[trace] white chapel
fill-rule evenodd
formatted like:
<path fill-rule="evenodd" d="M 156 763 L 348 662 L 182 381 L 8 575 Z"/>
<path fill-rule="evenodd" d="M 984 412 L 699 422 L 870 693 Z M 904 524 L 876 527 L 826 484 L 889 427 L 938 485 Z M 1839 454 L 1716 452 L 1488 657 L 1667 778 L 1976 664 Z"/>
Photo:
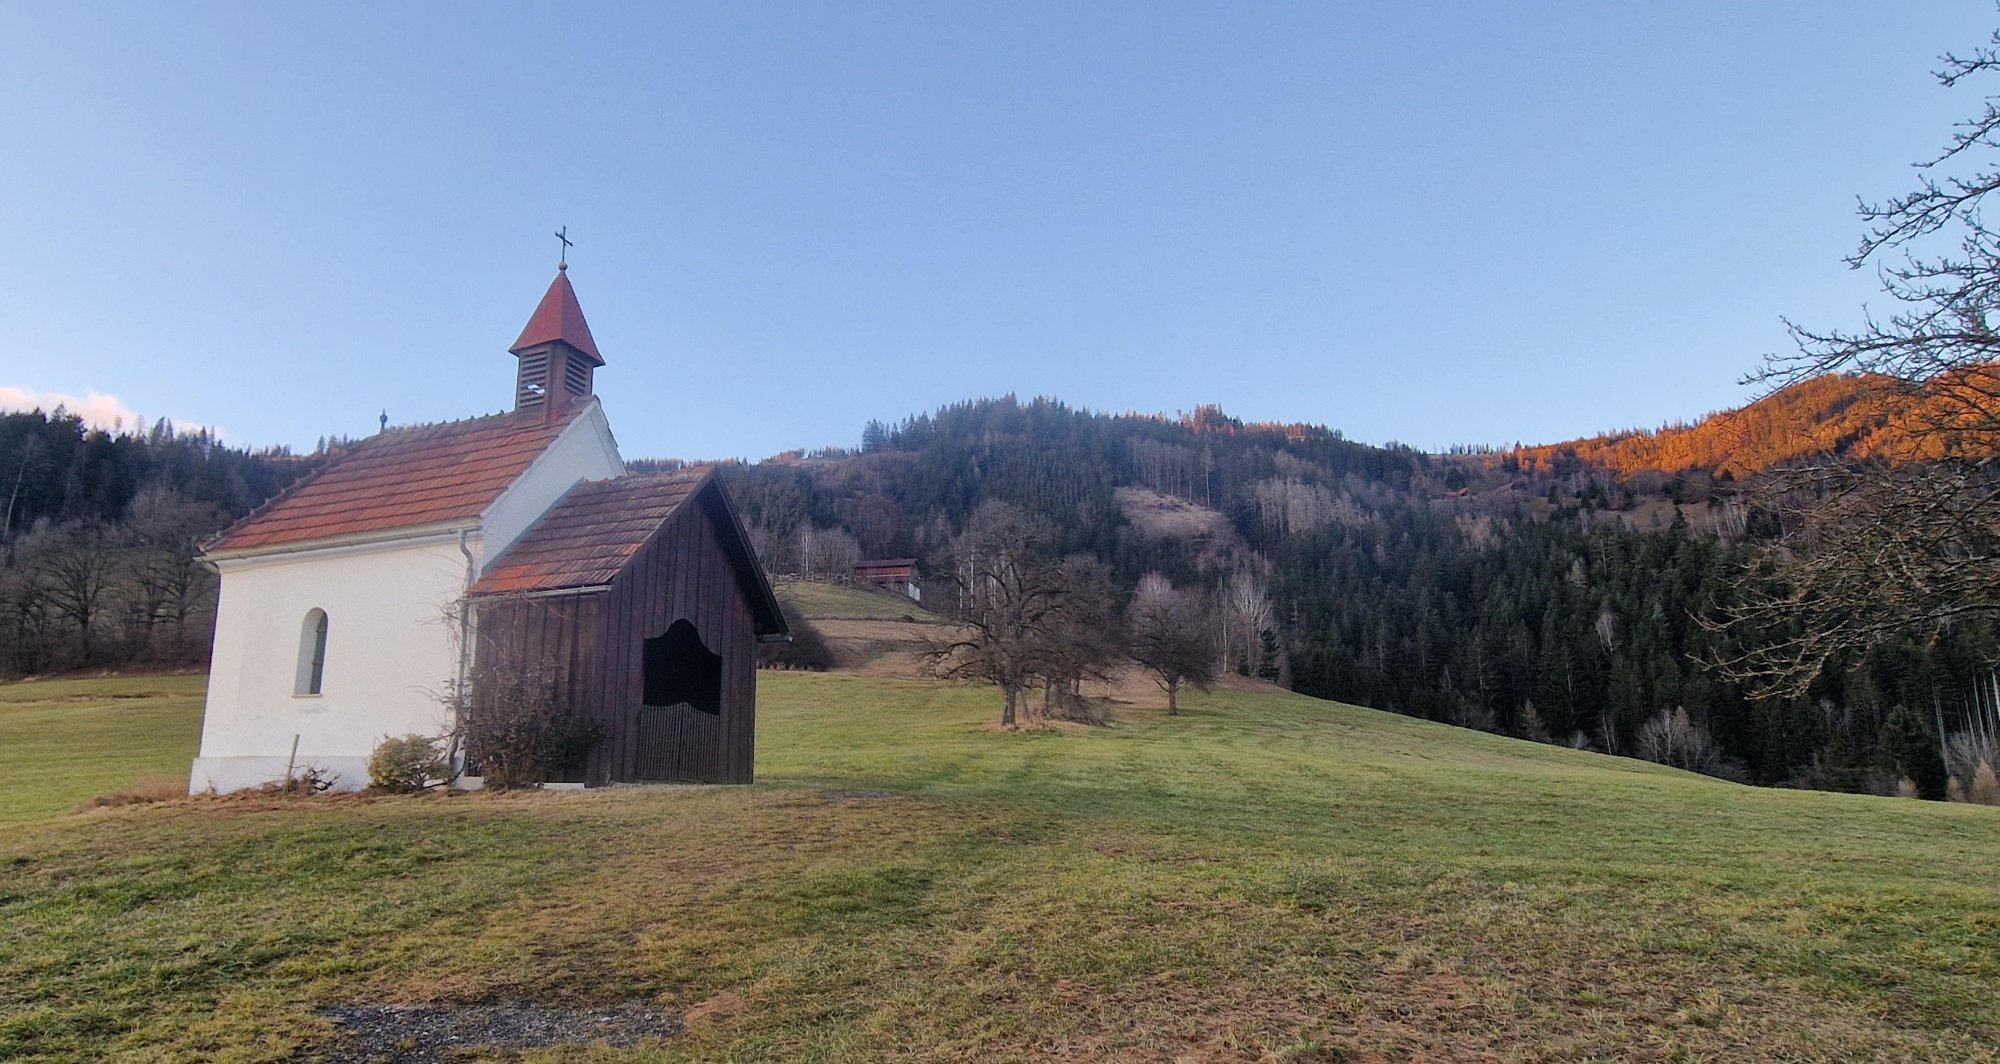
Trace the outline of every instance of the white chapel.
<path fill-rule="evenodd" d="M 271 783 L 309 766 L 352 788 L 366 785 L 369 753 L 386 736 L 442 734 L 452 723 L 441 692 L 507 656 L 528 656 L 562 671 L 578 707 L 604 720 L 612 737 L 579 771 L 585 783 L 674 778 L 748 782 L 754 718 L 754 643 L 786 638 L 784 622 L 723 487 L 711 469 L 628 477 L 594 385 L 603 364 L 565 268 L 556 276 L 513 347 L 513 410 L 467 420 L 389 429 L 349 447 L 207 543 L 203 559 L 220 573 L 220 596 L 200 748 L 190 776 L 190 792 L 224 792 Z"/>

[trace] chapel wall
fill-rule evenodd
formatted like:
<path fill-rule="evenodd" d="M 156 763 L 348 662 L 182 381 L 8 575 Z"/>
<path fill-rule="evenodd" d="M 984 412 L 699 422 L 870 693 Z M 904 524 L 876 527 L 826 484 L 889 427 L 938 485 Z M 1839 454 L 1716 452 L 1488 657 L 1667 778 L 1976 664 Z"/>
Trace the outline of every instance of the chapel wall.
<path fill-rule="evenodd" d="M 436 697 L 457 674 L 455 609 L 466 584 L 466 560 L 453 536 L 418 545 L 350 552 L 316 552 L 224 564 L 201 747 L 190 781 L 190 792 L 235 790 L 282 778 L 294 736 L 298 737 L 298 761 L 338 772 L 343 787 L 366 786 L 366 759 L 383 736 L 442 733 L 450 715 Z M 303 625 L 315 607 L 328 613 L 328 634 L 321 694 L 295 694 Z"/>

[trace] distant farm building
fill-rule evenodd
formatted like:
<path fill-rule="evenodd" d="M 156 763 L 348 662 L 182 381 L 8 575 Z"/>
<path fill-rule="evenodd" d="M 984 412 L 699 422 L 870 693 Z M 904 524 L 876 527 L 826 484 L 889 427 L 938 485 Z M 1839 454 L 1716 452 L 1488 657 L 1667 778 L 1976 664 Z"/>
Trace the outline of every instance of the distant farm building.
<path fill-rule="evenodd" d="M 922 596 L 916 558 L 862 561 L 856 564 L 853 570 L 854 578 L 857 583 L 891 590 L 904 595 L 913 601 L 921 602 Z"/>

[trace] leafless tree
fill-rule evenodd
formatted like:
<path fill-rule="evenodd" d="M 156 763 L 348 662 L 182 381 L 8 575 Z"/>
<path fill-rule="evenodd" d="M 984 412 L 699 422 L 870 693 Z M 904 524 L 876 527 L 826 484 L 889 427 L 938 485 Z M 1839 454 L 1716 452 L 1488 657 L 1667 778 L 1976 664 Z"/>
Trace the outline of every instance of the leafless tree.
<path fill-rule="evenodd" d="M 1084 680 L 1109 680 L 1113 664 L 1122 656 L 1123 630 L 1116 612 L 1116 596 L 1108 567 L 1091 557 L 1074 556 L 1057 563 L 1056 577 L 1063 591 L 1055 599 L 1055 607 L 1033 653 L 1042 683 L 1042 717 L 1061 716 L 1094 720 L 1102 718 L 1084 713 L 1088 706 L 1080 690 Z"/>
<path fill-rule="evenodd" d="M 1132 657 L 1154 675 L 1156 681 L 1169 697 L 1169 715 L 1178 715 L 1178 694 L 1184 683 L 1204 690 L 1215 678 L 1217 665 L 1201 614 L 1199 599 L 1191 593 L 1174 588 L 1161 574 L 1150 573 L 1141 580 L 1131 608 L 1130 631 Z"/>
<path fill-rule="evenodd" d="M 1671 710 L 1664 710 L 1643 725 L 1636 739 L 1637 754 L 1644 759 L 1694 772 L 1715 775 L 1723 769 L 1721 754 L 1706 728 L 1692 721 L 1683 707 L 1676 707 Z"/>
<path fill-rule="evenodd" d="M 957 632 L 952 637 L 933 641 L 922 655 L 930 672 L 941 678 L 990 683 L 1000 688 L 1004 699 L 1001 726 L 1017 728 L 1025 692 L 1045 672 L 1041 656 L 1063 615 L 1063 571 L 1044 553 L 1052 534 L 1045 524 L 1006 504 L 989 500 L 976 511 L 964 532 L 932 569 L 955 588 Z"/>
<path fill-rule="evenodd" d="M 213 603 L 215 576 L 197 560 L 200 540 L 222 523 L 212 506 L 192 502 L 163 487 L 143 490 L 132 503 L 125 527 L 128 552 L 125 565 L 127 590 L 125 596 L 133 624 L 135 640 L 145 649 L 174 659 L 184 655 L 190 642 L 189 620 Z"/>
<path fill-rule="evenodd" d="M 119 544 L 114 530 L 96 521 L 81 521 L 59 526 L 43 524 L 24 538 L 17 558 L 39 576 L 42 597 L 51 612 L 76 627 L 81 665 L 89 665 L 96 659 L 96 638 L 109 610 L 119 559 Z"/>
<path fill-rule="evenodd" d="M 0 565 L 0 634 L 0 673 L 33 672 L 49 667 L 57 655 L 57 642 L 47 592 L 47 582 L 42 573 L 30 564 Z"/>
<path fill-rule="evenodd" d="M 1828 373 L 1849 374 L 1892 420 L 1902 449 L 1861 462 L 1826 459 L 1779 470 L 1766 479 L 1759 501 L 1781 519 L 1782 534 L 1740 586 L 1738 598 L 1704 621 L 1743 650 L 1719 653 L 1713 664 L 1761 694 L 1802 694 L 1830 661 L 1889 637 L 1935 631 L 1968 614 L 2000 612 L 2000 365 L 2000 339 L 1992 315 L 2000 303 L 2000 231 L 1982 219 L 1982 201 L 2000 185 L 2000 103 L 1990 96 L 1977 116 L 1959 125 L 1942 152 L 1920 164 L 1916 188 L 1901 196 L 1858 206 L 1867 233 L 1848 262 L 1854 269 L 1873 265 L 1896 309 L 1886 317 L 1867 315 L 1858 330 L 1818 331 L 1790 323 L 1796 350 L 1769 358 L 1753 379 L 1774 391 Z M 1945 55 L 1935 76 L 1947 88 L 2000 69 L 2000 32 L 1969 55 Z"/>
<path fill-rule="evenodd" d="M 41 437 L 30 434 L 23 440 L 19 462 L 9 485 L 4 515 L 0 515 L 0 543 L 10 539 L 15 525 L 14 517 L 21 490 L 26 480 L 26 475 L 36 456 L 42 442 Z"/>
<path fill-rule="evenodd" d="M 831 583 L 849 583 L 853 578 L 854 567 L 863 557 L 858 541 L 852 534 L 841 528 L 817 528 L 802 526 L 800 533 L 799 557 L 801 564 L 801 572 L 805 579 Z"/>
<path fill-rule="evenodd" d="M 1275 626 L 1275 614 L 1262 585 L 1252 573 L 1240 569 L 1233 573 L 1218 595 L 1221 608 L 1221 669 L 1238 669 L 1245 675 L 1258 676 L 1264 664 L 1263 634 Z"/>

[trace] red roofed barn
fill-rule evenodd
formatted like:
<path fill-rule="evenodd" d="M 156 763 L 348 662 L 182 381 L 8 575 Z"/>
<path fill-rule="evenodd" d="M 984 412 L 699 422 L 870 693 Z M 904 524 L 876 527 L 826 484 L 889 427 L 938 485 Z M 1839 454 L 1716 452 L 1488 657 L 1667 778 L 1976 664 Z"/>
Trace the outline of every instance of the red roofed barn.
<path fill-rule="evenodd" d="M 754 748 L 754 644 L 787 637 L 781 614 L 723 486 L 710 471 L 627 476 L 593 385 L 603 363 L 565 271 L 559 273 L 511 350 L 517 360 L 513 411 L 464 421 L 390 429 L 353 446 L 216 537 L 203 556 L 221 573 L 222 587 L 201 747 L 190 790 L 234 790 L 276 780 L 304 765 L 331 771 L 345 787 L 365 785 L 367 756 L 384 736 L 442 733 L 453 723 L 437 693 L 459 682 L 479 694 L 483 678 L 515 669 L 553 676 L 570 705 L 602 722 L 607 739 L 575 773 L 587 784 L 650 780 L 750 781 Z"/>

